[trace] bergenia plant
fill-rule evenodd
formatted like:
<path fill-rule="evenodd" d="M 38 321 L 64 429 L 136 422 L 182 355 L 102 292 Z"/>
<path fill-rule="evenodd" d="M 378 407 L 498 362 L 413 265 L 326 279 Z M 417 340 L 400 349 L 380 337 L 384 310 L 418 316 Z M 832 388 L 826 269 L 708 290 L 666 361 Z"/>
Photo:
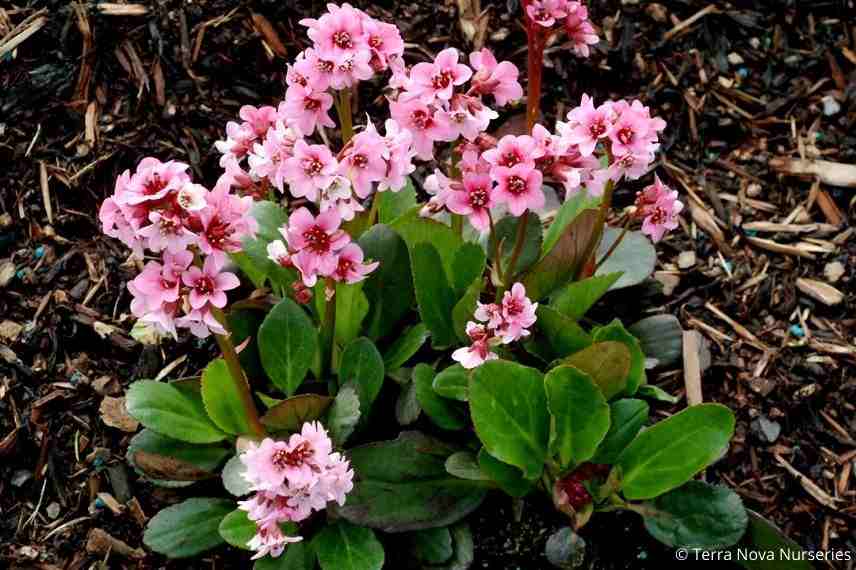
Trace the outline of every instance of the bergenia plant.
<path fill-rule="evenodd" d="M 734 415 L 721 405 L 698 404 L 649 427 L 649 400 L 671 398 L 646 382 L 646 368 L 667 363 L 681 334 L 675 320 L 648 319 L 627 328 L 601 304 L 596 317 L 584 317 L 608 291 L 637 284 L 651 275 L 656 258 L 653 244 L 677 226 L 683 203 L 652 170 L 665 122 L 640 101 L 597 101 L 585 94 L 555 125 L 540 124 L 541 65 L 548 40 L 563 32 L 575 53 L 584 58 L 599 40 L 583 3 L 565 0 L 529 0 L 521 10 L 529 40 L 527 127 L 523 132 L 494 136 L 500 112 L 524 98 L 518 67 L 483 48 L 468 55 L 450 46 L 428 61 L 409 62 L 399 29 L 348 5 L 330 5 L 319 18 L 301 20 L 311 43 L 287 68 L 284 100 L 277 106 L 244 106 L 216 144 L 223 173 L 210 189 L 192 180 L 186 163 L 148 157 L 120 176 L 100 215 L 105 234 L 122 240 L 145 265 L 128 285 L 137 331 L 167 340 L 186 334 L 215 338 L 222 354 L 193 379 L 135 381 L 127 392 L 127 410 L 146 427 L 131 443 L 127 457 L 139 474 L 156 484 L 180 488 L 219 475 L 232 498 L 195 497 L 163 510 L 150 521 L 144 540 L 151 549 L 171 557 L 189 557 L 225 542 L 249 551 L 258 568 L 379 570 L 386 556 L 375 532 L 408 533 L 400 548 L 413 547 L 414 566 L 466 568 L 473 558 L 466 518 L 494 488 L 516 497 L 545 492 L 577 531 L 598 511 L 638 511 L 652 535 L 672 546 L 723 548 L 736 543 L 747 526 L 747 515 L 733 491 L 690 480 L 724 453 L 734 430 Z M 355 94 L 360 83 L 379 79 L 385 91 L 380 117 L 358 112 Z M 613 213 L 615 185 L 651 176 L 631 207 Z M 434 539 L 452 545 L 441 556 L 425 544 Z"/>

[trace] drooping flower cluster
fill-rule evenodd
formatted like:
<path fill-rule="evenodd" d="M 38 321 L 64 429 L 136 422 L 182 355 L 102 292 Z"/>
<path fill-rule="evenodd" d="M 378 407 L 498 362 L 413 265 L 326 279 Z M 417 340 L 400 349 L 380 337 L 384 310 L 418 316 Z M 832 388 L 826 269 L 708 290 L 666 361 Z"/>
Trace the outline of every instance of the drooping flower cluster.
<path fill-rule="evenodd" d="M 302 537 L 285 535 L 280 528 L 280 523 L 304 521 L 312 512 L 323 510 L 329 502 L 334 501 L 342 506 L 353 487 L 353 472 L 347 460 L 341 454 L 332 451 L 332 443 L 322 425 L 317 422 L 306 422 L 299 433 L 294 433 L 286 442 L 266 438 L 258 444 L 252 443 L 239 457 L 246 469 L 243 475 L 255 495 L 239 503 L 239 507 L 256 524 L 257 532 L 246 546 L 255 551 L 253 560 L 266 556 L 278 557 L 289 543 L 301 541 Z"/>
<path fill-rule="evenodd" d="M 499 115 L 482 101 L 485 96 L 492 96 L 496 105 L 501 107 L 522 97 L 523 91 L 518 81 L 519 70 L 511 62 L 498 62 L 487 48 L 469 55 L 469 66 L 460 61 L 462 55 L 454 48 L 448 48 L 441 51 L 432 62 L 418 63 L 409 70 L 399 70 L 393 78 L 395 86 L 400 86 L 400 90 L 390 101 L 390 114 L 403 129 L 411 132 L 415 153 L 421 160 L 431 160 L 434 155 L 434 143 L 454 141 L 461 137 L 472 142 L 482 133 L 486 131 L 490 122 Z M 469 88 L 463 88 L 469 82 Z"/>
<path fill-rule="evenodd" d="M 221 335 L 225 332 L 211 312 L 226 305 L 225 293 L 240 284 L 234 274 L 222 271 L 228 253 L 241 250 L 241 239 L 255 234 L 257 223 L 249 214 L 253 199 L 232 194 L 228 184 L 220 184 L 211 191 L 193 182 L 187 173 L 188 165 L 173 161 L 163 162 L 151 157 L 142 159 L 133 175 L 129 170 L 118 177 L 113 195 L 102 203 L 99 215 L 104 233 L 119 239 L 133 250 L 137 257 L 142 257 L 145 250 L 161 255 L 161 261 L 149 261 L 141 273 L 127 286 L 133 297 L 131 310 L 140 320 L 153 326 L 158 333 L 177 336 L 177 328 L 188 328 L 196 336 L 204 337 L 213 332 Z M 202 267 L 193 264 L 195 254 L 205 255 Z"/>
<path fill-rule="evenodd" d="M 486 361 L 499 358 L 490 348 L 502 344 L 508 344 L 526 337 L 530 334 L 529 328 L 534 325 L 537 319 L 536 314 L 538 303 L 533 303 L 526 295 L 525 287 L 520 283 L 515 283 L 510 290 L 505 292 L 500 304 L 483 304 L 479 302 L 474 315 L 475 321 L 467 322 L 466 331 L 472 345 L 455 350 L 451 357 L 467 369 L 476 368 Z"/>
<path fill-rule="evenodd" d="M 667 186 L 655 174 L 655 182 L 645 188 L 637 194 L 635 205 L 636 209 L 635 216 L 643 219 L 642 228 L 643 233 L 650 236 L 654 242 L 660 241 L 667 231 L 677 228 L 678 224 L 678 215 L 683 209 L 683 203 L 677 199 L 678 193 Z"/>
<path fill-rule="evenodd" d="M 527 15 L 532 22 L 547 33 L 551 33 L 560 26 L 565 32 L 572 47 L 578 56 L 587 58 L 590 54 L 589 46 L 597 44 L 599 40 L 595 29 L 589 20 L 587 7 L 583 3 L 572 0 L 524 0 Z"/>
<path fill-rule="evenodd" d="M 558 121 L 555 133 L 536 123 L 531 135 L 506 135 L 498 140 L 484 133 L 458 147 L 461 158 L 457 165 L 460 179 L 451 179 L 438 169 L 426 179 L 425 189 L 434 196 L 423 211 L 425 216 L 446 209 L 454 213 L 467 216 L 474 227 L 483 232 L 489 228 L 490 209 L 503 204 L 512 216 L 519 216 L 528 210 L 539 210 L 546 203 L 542 185 L 548 181 L 562 184 L 567 197 L 585 188 L 591 196 L 602 195 L 607 182 L 618 183 L 622 178 L 637 179 L 647 172 L 659 147 L 659 134 L 666 126 L 662 119 L 651 116 L 649 108 L 638 101 L 607 102 L 595 107 L 591 98 L 583 94 L 581 104 L 567 114 L 567 122 Z"/>

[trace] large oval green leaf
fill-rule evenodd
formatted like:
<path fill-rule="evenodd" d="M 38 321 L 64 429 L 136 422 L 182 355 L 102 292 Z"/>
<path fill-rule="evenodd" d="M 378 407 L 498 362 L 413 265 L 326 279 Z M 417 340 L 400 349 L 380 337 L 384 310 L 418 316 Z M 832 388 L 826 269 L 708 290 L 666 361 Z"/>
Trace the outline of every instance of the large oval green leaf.
<path fill-rule="evenodd" d="M 577 320 L 583 317 L 587 312 L 609 289 L 621 276 L 620 272 L 595 276 L 570 283 L 556 293 L 551 298 L 550 305 L 564 315 L 571 319 Z"/>
<path fill-rule="evenodd" d="M 313 363 L 318 345 L 317 332 L 303 308 L 290 299 L 285 298 L 272 309 L 259 329 L 259 347 L 261 359 L 266 372 L 272 382 L 289 396 L 293 395 L 302 382 Z"/>
<path fill-rule="evenodd" d="M 700 404 L 686 409 L 640 433 L 621 454 L 616 465 L 620 470 L 621 490 L 625 497 L 632 500 L 653 498 L 681 485 L 721 456 L 726 450 L 734 431 L 735 419 L 731 410 L 721 404 Z"/>
<path fill-rule="evenodd" d="M 432 385 L 435 392 L 443 397 L 464 402 L 468 400 L 469 371 L 461 365 L 457 363 L 448 367 L 441 371 L 434 377 Z"/>
<path fill-rule="evenodd" d="M 226 438 L 226 434 L 217 427 L 207 415 L 201 397 L 192 395 L 189 391 L 183 391 L 170 384 L 148 380 L 143 380 L 132 383 L 126 395 L 126 406 L 128 413 L 146 427 L 168 437 L 191 443 L 210 443 L 220 441 Z"/>
<path fill-rule="evenodd" d="M 630 351 L 623 343 L 612 341 L 606 341 L 593 344 L 563 360 L 563 364 L 569 364 L 589 374 L 608 401 L 626 389 L 632 358 Z"/>
<path fill-rule="evenodd" d="M 195 481 L 214 478 L 216 469 L 232 451 L 221 444 L 193 444 L 164 436 L 146 428 L 131 439 L 126 456 L 129 463 L 139 474 L 156 485 L 167 487 L 182 487 L 190 485 Z"/>
<path fill-rule="evenodd" d="M 502 462 L 489 454 L 483 447 L 479 452 L 477 457 L 480 469 L 501 489 L 505 492 L 514 497 L 523 497 L 534 487 L 534 481 L 525 479 L 521 470 L 516 467 Z"/>
<path fill-rule="evenodd" d="M 528 479 L 535 478 L 542 472 L 547 455 L 547 447 L 549 435 L 549 421 L 542 373 L 535 369 L 504 360 L 493 360 L 485 363 L 476 370 L 471 379 L 469 390 L 469 404 L 474 425 L 479 438 L 489 453 L 499 460 L 521 468 Z"/>
<path fill-rule="evenodd" d="M 622 452 L 636 436 L 648 419 L 649 411 L 649 404 L 643 400 L 635 399 L 621 399 L 613 402 L 610 406 L 610 413 L 611 423 L 610 428 L 590 462 L 597 464 L 613 464 Z"/>
<path fill-rule="evenodd" d="M 384 564 L 385 556 L 383 547 L 376 537 L 371 529 L 359 527 L 344 521 L 340 521 L 324 527 L 316 536 L 313 541 L 313 546 L 322 570 L 380 570 Z"/>
<path fill-rule="evenodd" d="M 725 487 L 715 486 L 699 481 L 689 481 L 684 485 L 658 497 L 653 501 L 642 506 L 639 511 L 643 515 L 646 528 L 651 535 L 668 546 L 692 549 L 719 550 L 729 547 L 737 543 L 746 531 L 748 520 L 747 513 L 739 496 L 733 491 Z"/>
<path fill-rule="evenodd" d="M 447 225 L 434 219 L 420 217 L 421 206 L 417 206 L 390 223 L 390 228 L 403 238 L 411 252 L 419 243 L 428 243 L 435 247 L 441 258 L 446 277 L 450 279 L 454 271 L 453 263 L 456 253 L 463 242 L 462 238 Z"/>
<path fill-rule="evenodd" d="M 241 396 L 224 359 L 217 359 L 210 362 L 203 372 L 201 382 L 203 402 L 210 418 L 216 423 L 219 428 L 228 433 L 238 435 L 251 433 L 250 423 L 245 409 L 241 403 Z M 246 380 L 242 377 L 239 381 L 246 385 Z"/>
<path fill-rule="evenodd" d="M 370 302 L 369 313 L 365 321 L 365 329 L 369 337 L 376 339 L 383 337 L 393 331 L 398 323 L 412 307 L 414 300 L 413 284 L 411 278 L 410 260 L 407 245 L 400 236 L 386 225 L 378 224 L 369 229 L 358 241 L 367 259 L 372 259 L 381 263 L 364 282 L 363 291 Z"/>
<path fill-rule="evenodd" d="M 549 351 L 553 359 L 561 358 L 584 349 L 592 343 L 591 336 L 574 320 L 561 313 L 549 305 L 540 305 L 537 309 L 537 320 L 536 325 L 541 334 L 539 340 L 541 345 L 538 349 Z"/>
<path fill-rule="evenodd" d="M 221 521 L 235 508 L 234 501 L 212 498 L 191 498 L 177 505 L 165 508 L 156 514 L 149 522 L 143 537 L 144 543 L 154 551 L 171 558 L 185 558 L 193 556 L 222 544 L 224 541 L 218 530 Z"/>
<path fill-rule="evenodd" d="M 617 272 L 622 272 L 621 277 L 611 286 L 611 290 L 637 285 L 649 277 L 655 268 L 657 258 L 656 250 L 650 240 L 639 231 L 631 231 L 626 233 L 624 237 L 617 247 L 605 261 L 597 268 L 596 275 L 606 275 Z M 620 236 L 622 232 L 620 228 L 606 227 L 597 252 L 597 260 L 601 259 Z"/>
<path fill-rule="evenodd" d="M 385 370 L 392 371 L 396 370 L 402 366 L 412 357 L 416 354 L 430 336 L 430 333 L 424 323 L 419 323 L 407 329 L 386 349 L 383 357 Z"/>
<path fill-rule="evenodd" d="M 456 301 L 455 296 L 444 271 L 440 270 L 440 256 L 436 248 L 430 244 L 424 242 L 415 245 L 411 250 L 411 260 L 413 275 L 413 279 L 420 316 L 432 333 L 432 345 L 436 348 L 449 346 L 456 341 L 452 316 Z"/>
<path fill-rule="evenodd" d="M 418 432 L 402 432 L 396 440 L 371 443 L 351 449 L 349 455 L 357 480 L 344 506 L 332 508 L 341 516 L 352 523 L 391 532 L 398 532 L 445 526 L 461 519 L 477 508 L 484 498 L 487 489 L 480 482 L 460 479 L 447 473 L 444 462 L 456 449 Z"/>
<path fill-rule="evenodd" d="M 361 413 L 363 420 L 367 419 L 372 405 L 381 390 L 385 376 L 383 358 L 372 341 L 367 338 L 363 337 L 354 340 L 347 345 L 341 354 L 339 369 L 339 383 L 344 384 L 351 381 L 356 389 L 359 397 Z"/>
<path fill-rule="evenodd" d="M 223 518 L 218 528 L 221 537 L 230 545 L 241 549 L 248 550 L 247 544 L 257 532 L 257 527 L 255 523 L 248 518 L 246 510 L 235 509 Z"/>
<path fill-rule="evenodd" d="M 646 383 L 645 362 L 645 356 L 638 340 L 624 328 L 622 323 L 618 319 L 614 319 L 611 323 L 603 327 L 596 328 L 592 333 L 595 342 L 615 341 L 624 344 L 631 353 L 630 367 L 627 376 L 627 385 L 624 391 L 628 396 L 634 395 L 640 386 Z"/>
<path fill-rule="evenodd" d="M 544 381 L 547 398 L 547 405 L 553 420 L 550 447 L 550 453 L 558 455 L 561 467 L 566 468 L 573 464 L 578 464 L 590 459 L 608 431 L 610 424 L 609 406 L 601 391 L 589 375 L 572 366 L 560 366 L 548 371 Z"/>
<path fill-rule="evenodd" d="M 289 431 L 294 432 L 299 431 L 305 422 L 319 419 L 333 402 L 333 398 L 316 394 L 300 394 L 279 402 L 273 406 L 262 416 L 261 421 L 265 426 L 277 431 Z"/>
<path fill-rule="evenodd" d="M 435 393 L 432 383 L 434 379 L 434 371 L 429 365 L 421 363 L 414 368 L 412 377 L 415 387 L 417 400 L 421 408 L 436 425 L 443 429 L 450 430 L 456 430 L 464 428 L 467 424 L 466 414 L 458 407 L 463 405 L 446 399 Z"/>

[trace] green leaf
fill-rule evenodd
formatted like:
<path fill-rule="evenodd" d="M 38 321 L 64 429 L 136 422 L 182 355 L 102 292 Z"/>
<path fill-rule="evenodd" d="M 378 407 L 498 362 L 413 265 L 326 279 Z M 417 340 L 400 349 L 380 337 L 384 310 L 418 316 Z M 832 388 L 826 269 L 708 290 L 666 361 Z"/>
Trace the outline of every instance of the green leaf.
<path fill-rule="evenodd" d="M 303 542 L 289 544 L 283 554 L 275 558 L 267 556 L 256 561 L 254 566 L 254 570 L 315 570 L 315 555 L 310 544 Z"/>
<path fill-rule="evenodd" d="M 597 268 L 595 275 L 604 276 L 616 272 L 622 272 L 621 277 L 611 286 L 612 290 L 628 287 L 639 284 L 651 275 L 656 265 L 656 250 L 648 238 L 638 231 L 630 231 L 624 237 L 613 253 Z M 601 260 L 612 245 L 619 237 L 622 230 L 617 228 L 606 227 L 597 251 L 597 259 Z"/>
<path fill-rule="evenodd" d="M 201 397 L 194 397 L 170 384 L 148 380 L 141 380 L 129 385 L 126 396 L 126 406 L 128 413 L 146 427 L 168 437 L 191 443 L 210 443 L 224 440 L 226 436 L 207 416 Z"/>
<path fill-rule="evenodd" d="M 312 544 L 322 570 L 381 570 L 385 559 L 384 549 L 371 529 L 359 527 L 344 521 L 339 521 L 324 527 L 315 537 Z"/>
<path fill-rule="evenodd" d="M 445 564 L 437 566 L 431 566 L 432 570 L 469 570 L 473 564 L 474 560 L 474 547 L 472 534 L 469 527 L 466 523 L 459 523 L 450 527 L 453 544 L 453 554 L 451 559 Z"/>
<path fill-rule="evenodd" d="M 246 468 L 238 456 L 232 456 L 222 470 L 221 477 L 224 488 L 231 494 L 236 497 L 242 497 L 252 492 L 251 486 L 244 476 Z"/>
<path fill-rule="evenodd" d="M 462 238 L 447 225 L 435 220 L 421 217 L 420 212 L 421 206 L 417 206 L 391 223 L 390 227 L 402 237 L 411 251 L 419 244 L 426 242 L 434 246 L 442 259 L 442 265 L 448 280 L 454 275 L 454 258 L 457 251 L 463 243 Z"/>
<path fill-rule="evenodd" d="M 533 488 L 534 482 L 531 480 L 527 480 L 520 469 L 502 462 L 488 453 L 486 449 L 482 448 L 478 454 L 478 461 L 481 471 L 498 485 L 503 491 L 512 496 L 517 498 L 525 496 Z"/>
<path fill-rule="evenodd" d="M 547 405 L 552 418 L 551 452 L 558 454 L 561 468 L 566 468 L 573 464 L 578 464 L 590 459 L 608 431 L 610 424 L 610 409 L 601 391 L 589 375 L 571 366 L 560 366 L 548 371 L 544 382 L 547 398 Z"/>
<path fill-rule="evenodd" d="M 598 448 L 596 453 L 591 462 L 597 464 L 613 464 L 622 452 L 636 436 L 648 420 L 649 412 L 649 406 L 646 401 L 635 399 L 621 399 L 613 402 L 610 406 L 611 425 L 609 430 Z"/>
<path fill-rule="evenodd" d="M 420 316 L 432 334 L 432 347 L 437 348 L 446 347 L 454 343 L 456 339 L 452 321 L 452 314 L 455 304 L 455 296 L 444 272 L 439 270 L 440 266 L 440 256 L 434 246 L 428 243 L 420 243 L 411 249 L 411 261 L 413 273 L 413 279 Z"/>
<path fill-rule="evenodd" d="M 430 564 L 440 564 L 449 561 L 453 554 L 453 548 L 452 537 L 447 527 L 438 527 L 440 528 L 427 529 L 413 532 L 408 537 L 415 555 L 421 561 Z"/>
<path fill-rule="evenodd" d="M 656 539 L 670 547 L 681 547 L 689 549 L 699 549 L 720 550 L 731 546 L 738 542 L 747 529 L 748 517 L 740 498 L 735 492 L 725 487 L 712 485 L 699 481 L 689 481 L 684 485 L 658 497 L 653 501 L 642 505 L 639 511 L 643 516 L 646 529 Z"/>
<path fill-rule="evenodd" d="M 417 400 L 421 408 L 438 427 L 448 430 L 456 430 L 464 428 L 467 424 L 467 419 L 462 410 L 458 409 L 457 404 L 439 396 L 433 389 L 434 371 L 429 365 L 423 363 L 416 366 L 413 371 L 412 381 L 415 385 Z"/>
<path fill-rule="evenodd" d="M 463 295 L 476 279 L 480 282 L 484 272 L 486 261 L 484 250 L 477 244 L 472 242 L 466 242 L 458 249 L 453 259 L 453 263 L 452 284 L 457 296 Z"/>
<path fill-rule="evenodd" d="M 418 205 L 415 189 L 412 180 L 408 177 L 406 184 L 402 189 L 397 192 L 389 190 L 376 193 L 374 198 L 379 200 L 378 213 L 378 221 L 382 224 L 389 224 L 409 211 Z"/>
<path fill-rule="evenodd" d="M 232 451 L 220 444 L 193 444 L 163 436 L 150 429 L 144 429 L 131 439 L 126 456 L 129 463 L 139 474 L 158 486 L 171 487 L 187 486 L 196 481 L 215 477 L 215 470 Z"/>
<path fill-rule="evenodd" d="M 649 384 L 646 384 L 639 387 L 637 394 L 639 396 L 649 398 L 655 400 L 673 404 L 678 402 L 680 399 L 672 395 L 657 386 Z"/>
<path fill-rule="evenodd" d="M 504 360 L 493 360 L 485 363 L 475 370 L 469 386 L 469 403 L 474 426 L 480 439 L 490 454 L 502 461 L 516 466 L 522 469 L 527 478 L 536 478 L 542 472 L 547 455 L 547 446 L 549 434 L 549 420 L 543 383 L 543 375 L 537 370 Z"/>
<path fill-rule="evenodd" d="M 628 348 L 622 343 L 613 341 L 607 341 L 593 344 L 563 360 L 563 364 L 569 364 L 589 374 L 608 400 L 621 393 L 626 389 L 628 376 L 631 364 L 631 354 Z"/>
<path fill-rule="evenodd" d="M 558 211 L 554 220 L 547 230 L 544 237 L 542 248 L 542 257 L 553 249 L 565 233 L 566 228 L 585 210 L 590 209 L 597 208 L 601 201 L 601 197 L 590 197 L 587 192 L 580 191 L 567 199 Z"/>
<path fill-rule="evenodd" d="M 469 344 L 470 340 L 466 332 L 466 323 L 472 320 L 480 296 L 483 284 L 482 279 L 474 280 L 463 296 L 455 305 L 452 311 L 452 318 L 454 330 L 458 340 L 465 344 Z"/>
<path fill-rule="evenodd" d="M 215 547 L 225 542 L 217 530 L 221 522 L 234 508 L 234 501 L 211 498 L 191 498 L 177 505 L 165 508 L 156 514 L 149 522 L 142 540 L 151 550 L 171 558 L 184 558 L 191 557 Z"/>
<path fill-rule="evenodd" d="M 629 349 L 631 358 L 630 367 L 627 376 L 627 386 L 625 390 L 626 395 L 631 396 L 636 393 L 639 387 L 646 383 L 645 362 L 645 355 L 642 350 L 639 341 L 631 334 L 627 331 L 618 319 L 614 319 L 611 323 L 603 327 L 598 327 L 592 331 L 593 337 L 595 342 L 613 341 L 622 343 Z"/>
<path fill-rule="evenodd" d="M 647 358 L 656 360 L 658 366 L 668 366 L 676 363 L 682 358 L 683 342 L 683 332 L 680 322 L 674 315 L 664 314 L 647 317 L 629 326 L 628 331 L 638 339 L 642 349 Z"/>
<path fill-rule="evenodd" d="M 404 331 L 386 351 L 383 357 L 385 369 L 390 371 L 398 369 L 416 354 L 430 336 L 430 333 L 427 328 L 423 323 L 418 323 Z"/>
<path fill-rule="evenodd" d="M 734 432 L 735 420 L 733 413 L 726 407 L 718 404 L 700 404 L 684 410 L 640 433 L 621 454 L 616 465 L 620 470 L 621 491 L 629 500 L 650 499 L 677 487 L 688 481 L 697 473 L 708 466 L 724 453 Z"/>
<path fill-rule="evenodd" d="M 355 340 L 346 346 L 340 359 L 339 372 L 339 384 L 352 382 L 358 393 L 361 414 L 364 419 L 368 417 L 372 405 L 380 391 L 385 377 L 383 359 L 373 342 L 367 338 L 363 337 Z"/>
<path fill-rule="evenodd" d="M 476 481 L 490 480 L 488 476 L 484 474 L 479 466 L 476 456 L 471 451 L 460 451 L 454 453 L 447 458 L 445 464 L 446 471 L 450 474 L 458 478 Z"/>
<path fill-rule="evenodd" d="M 381 262 L 378 267 L 364 282 L 363 290 L 370 303 L 369 313 L 365 321 L 365 330 L 370 338 L 377 339 L 385 336 L 395 330 L 398 323 L 410 310 L 414 302 L 414 294 L 411 276 L 410 260 L 407 245 L 399 235 L 387 226 L 380 224 L 372 227 L 360 238 L 359 243 L 363 250 L 366 258 Z"/>
<path fill-rule="evenodd" d="M 247 544 L 257 532 L 257 525 L 247 517 L 247 512 L 243 510 L 237 509 L 229 513 L 220 523 L 218 529 L 220 536 L 229 544 L 240 549 L 249 550 Z"/>
<path fill-rule="evenodd" d="M 468 401 L 468 386 L 470 373 L 461 364 L 455 364 L 444 369 L 435 376 L 432 385 L 435 392 L 443 397 L 464 402 Z"/>
<path fill-rule="evenodd" d="M 270 242 L 283 239 L 278 230 L 287 223 L 287 214 L 283 208 L 273 202 L 267 201 L 258 201 L 253 204 L 251 212 L 252 217 L 258 222 L 258 230 L 254 238 L 245 238 L 242 242 L 242 252 L 229 255 L 253 283 L 257 287 L 263 286 L 266 279 L 278 270 L 282 273 L 281 268 L 267 257 L 267 246 Z"/>
<path fill-rule="evenodd" d="M 594 276 L 570 283 L 553 295 L 550 304 L 555 309 L 570 319 L 578 320 L 584 316 L 587 312 L 609 289 L 621 276 L 620 272 L 599 276 Z"/>
<path fill-rule="evenodd" d="M 262 363 L 268 376 L 275 385 L 290 396 L 294 394 L 304 380 L 306 373 L 312 365 L 318 348 L 317 332 L 303 308 L 290 299 L 284 298 L 270 311 L 259 329 L 259 346 Z"/>
<path fill-rule="evenodd" d="M 543 333 L 541 345 L 547 343 L 554 358 L 560 358 L 582 350 L 592 344 L 591 336 L 574 320 L 567 317 L 548 305 L 541 304 L 536 310 L 537 316 L 536 326 Z"/>
<path fill-rule="evenodd" d="M 286 431 L 295 432 L 299 431 L 305 422 L 317 420 L 324 414 L 333 402 L 333 398 L 316 394 L 300 394 L 286 399 L 273 406 L 262 416 L 261 423 L 275 431 Z"/>
<path fill-rule="evenodd" d="M 241 403 L 241 395 L 233 380 L 227 365 L 223 359 L 217 359 L 210 362 L 202 374 L 202 398 L 208 415 L 220 429 L 230 434 L 239 435 L 251 433 L 250 423 L 245 410 Z M 248 387 L 243 377 L 240 381 Z"/>
<path fill-rule="evenodd" d="M 361 416 L 360 401 L 357 391 L 353 384 L 349 383 L 342 386 L 337 394 L 329 411 L 327 424 L 329 429 L 331 439 L 338 446 L 342 446 L 347 440 L 353 432 Z"/>
<path fill-rule="evenodd" d="M 416 432 L 402 432 L 396 440 L 371 443 L 351 449 L 349 455 L 354 471 L 360 475 L 345 505 L 333 509 L 342 517 L 354 523 L 390 532 L 399 532 L 445 526 L 461 519 L 473 511 L 484 499 L 487 490 L 479 483 L 453 477 L 446 472 L 445 460 L 455 449 L 435 439 Z"/>
<path fill-rule="evenodd" d="M 411 381 L 405 383 L 402 387 L 396 402 L 395 412 L 398 423 L 403 426 L 411 424 L 418 420 L 421 410 L 417 397 L 417 392 L 415 384 Z"/>
<path fill-rule="evenodd" d="M 501 219 L 495 224 L 494 237 L 501 245 L 501 264 L 504 271 L 509 267 L 514 248 L 516 243 L 519 226 L 523 219 L 527 220 L 525 230 L 523 245 L 514 269 L 516 275 L 531 267 L 541 257 L 542 239 L 542 231 L 541 220 L 536 213 L 528 211 L 525 218 L 512 216 L 507 216 Z M 495 262 L 495 245 L 487 243 L 488 258 Z"/>
<path fill-rule="evenodd" d="M 813 566 L 809 561 L 809 556 L 798 543 L 789 538 L 778 528 L 768 520 L 752 510 L 748 510 L 748 528 L 742 540 L 732 551 L 733 559 L 737 559 L 736 549 L 777 553 L 774 556 L 756 560 L 743 560 L 739 563 L 749 570 L 813 570 Z"/>
<path fill-rule="evenodd" d="M 370 310 L 369 301 L 363 290 L 364 281 L 353 284 L 336 283 L 336 313 L 335 332 L 336 340 L 339 345 L 345 345 L 359 336 L 364 321 Z"/>

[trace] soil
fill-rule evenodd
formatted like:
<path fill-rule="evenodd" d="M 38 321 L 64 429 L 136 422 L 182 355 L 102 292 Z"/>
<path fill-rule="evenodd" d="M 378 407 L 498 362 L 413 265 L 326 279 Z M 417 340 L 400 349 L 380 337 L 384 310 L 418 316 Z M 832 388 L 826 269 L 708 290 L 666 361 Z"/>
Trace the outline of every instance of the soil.
<path fill-rule="evenodd" d="M 738 415 L 738 429 L 729 454 L 706 473 L 709 480 L 731 484 L 748 506 L 770 518 L 807 549 L 854 549 L 854 492 L 856 353 L 853 216 L 856 211 L 856 183 L 846 187 L 781 174 L 775 159 L 798 157 L 856 164 L 856 14 L 852 1 L 738 0 L 726 1 L 664 0 L 659 3 L 611 0 L 589 4 L 604 41 L 589 60 L 578 60 L 556 46 L 548 50 L 543 109 L 549 123 L 581 97 L 638 97 L 669 122 L 657 171 L 693 205 L 679 229 L 660 244 L 657 280 L 609 297 L 611 308 L 626 317 L 665 311 L 678 316 L 684 329 L 700 332 L 703 400 L 728 404 Z M 143 551 L 140 558 L 84 548 L 94 528 L 135 549 L 141 548 L 141 521 L 185 495 L 181 491 L 156 488 L 139 480 L 123 459 L 132 432 L 107 425 L 101 408 L 135 379 L 194 375 L 216 352 L 213 343 L 186 339 L 147 349 L 132 338 L 126 284 L 137 270 L 122 245 L 100 234 L 96 212 L 118 174 L 148 155 L 187 161 L 197 179 L 212 182 L 219 172 L 214 144 L 242 104 L 274 104 L 282 97 L 285 63 L 305 46 L 300 18 L 323 11 L 322 1 L 228 0 L 140 2 L 128 15 L 105 14 L 96 3 L 25 0 L 0 6 L 0 567 L 45 569 L 116 568 L 246 568 L 242 557 L 221 549 L 192 562 L 172 562 Z M 476 568 L 536 570 L 549 567 L 542 554 L 545 538 L 563 522 L 547 504 L 527 500 L 520 522 L 515 522 L 509 499 L 493 494 L 470 520 L 476 539 Z M 418 61 L 448 45 L 466 46 L 458 6 L 477 5 L 476 0 L 395 2 L 353 2 L 378 17 L 399 23 L 408 44 L 407 60 Z M 602 570 L 667 567 L 673 553 L 649 538 L 635 516 L 603 514 L 582 532 Z M 525 69 L 525 41 L 518 17 L 518 0 L 486 1 L 486 46 Z M 677 404 L 655 404 L 658 418 L 686 406 L 687 383 L 680 363 L 651 373 L 650 380 L 681 399 Z M 830 306 L 807 293 L 802 278 L 835 286 L 843 299 Z M 379 118 L 378 88 L 362 97 L 361 105 Z M 641 183 L 624 185 L 617 197 L 619 207 L 630 203 Z M 21 33 L 21 23 L 35 32 L 9 53 L 2 47 Z"/>

